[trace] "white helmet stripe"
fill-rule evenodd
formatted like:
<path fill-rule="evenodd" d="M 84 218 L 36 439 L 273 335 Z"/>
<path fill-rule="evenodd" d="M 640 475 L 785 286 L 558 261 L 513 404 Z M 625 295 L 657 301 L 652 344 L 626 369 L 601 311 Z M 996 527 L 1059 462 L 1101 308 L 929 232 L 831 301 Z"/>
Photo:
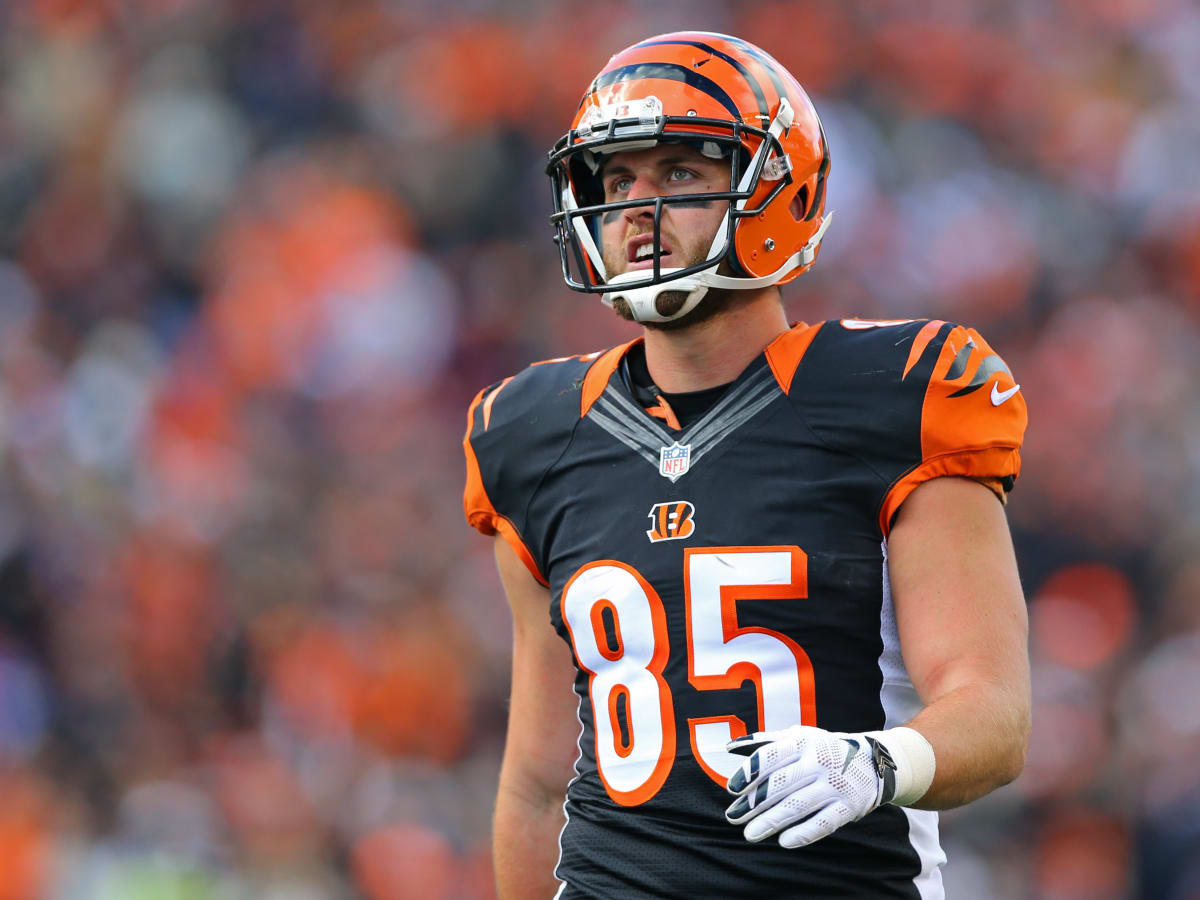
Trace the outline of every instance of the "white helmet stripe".
<path fill-rule="evenodd" d="M 576 235 L 595 268 L 601 281 L 608 281 L 607 273 L 600 253 L 587 227 L 580 228 L 575 221 L 577 217 L 573 213 L 579 208 L 574 197 L 573 191 L 569 185 L 563 188 L 562 194 L 563 206 L 566 213 L 565 219 L 569 231 L 573 231 Z"/>

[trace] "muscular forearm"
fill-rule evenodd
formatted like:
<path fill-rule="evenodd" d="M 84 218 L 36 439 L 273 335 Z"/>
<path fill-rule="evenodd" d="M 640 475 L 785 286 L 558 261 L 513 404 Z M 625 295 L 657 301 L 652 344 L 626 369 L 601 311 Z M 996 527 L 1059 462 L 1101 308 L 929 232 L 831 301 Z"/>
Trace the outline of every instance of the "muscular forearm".
<path fill-rule="evenodd" d="M 493 857 L 499 900 L 550 900 L 559 886 L 553 875 L 559 852 L 558 840 L 565 821 L 562 806 L 563 798 L 535 788 L 521 788 L 508 779 L 502 779 L 498 793 L 493 824 Z"/>
<path fill-rule="evenodd" d="M 936 699 L 908 724 L 931 742 L 936 758 L 936 772 L 930 788 L 914 807 L 925 809 L 948 809 L 968 803 L 1013 780 L 1022 770 L 1029 736 L 1030 718 L 1027 686 L 995 684 L 977 681 L 963 684 Z"/>

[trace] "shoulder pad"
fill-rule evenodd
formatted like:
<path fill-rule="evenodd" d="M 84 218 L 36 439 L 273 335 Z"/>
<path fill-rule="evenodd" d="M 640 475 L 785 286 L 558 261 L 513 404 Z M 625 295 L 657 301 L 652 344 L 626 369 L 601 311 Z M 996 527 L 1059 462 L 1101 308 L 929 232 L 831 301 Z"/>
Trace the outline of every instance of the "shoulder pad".
<path fill-rule="evenodd" d="M 537 580 L 547 584 L 538 546 L 527 533 L 525 514 L 534 492 L 571 437 L 581 417 L 581 402 L 586 374 L 602 354 L 594 353 L 581 356 L 565 357 L 532 364 L 523 371 L 484 388 L 475 397 L 467 412 L 467 427 L 463 443 L 466 460 L 466 486 L 464 492 L 464 512 L 469 523 L 483 534 L 502 534 Z"/>
<path fill-rule="evenodd" d="M 918 367 L 932 369 L 927 377 L 920 375 L 925 384 L 920 426 L 920 462 L 891 485 L 880 512 L 881 529 L 885 535 L 903 500 L 920 484 L 935 477 L 952 476 L 972 478 L 991 488 L 1003 502 L 1020 472 L 1020 448 L 1027 423 L 1027 408 L 1019 386 L 1007 364 L 974 329 L 955 324 L 929 322 L 917 336 L 929 346 L 920 348 L 916 339 L 905 369 L 910 378 Z"/>
<path fill-rule="evenodd" d="M 826 322 L 802 360 L 803 384 L 811 395 L 802 401 L 802 414 L 821 438 L 862 458 L 889 484 L 879 509 L 880 532 L 885 536 L 902 501 L 922 482 L 941 475 L 973 478 L 992 488 L 1002 498 L 1020 472 L 1019 450 L 1027 420 L 1024 398 L 1006 363 L 998 356 L 976 330 L 940 320 L 884 321 L 848 319 Z"/>

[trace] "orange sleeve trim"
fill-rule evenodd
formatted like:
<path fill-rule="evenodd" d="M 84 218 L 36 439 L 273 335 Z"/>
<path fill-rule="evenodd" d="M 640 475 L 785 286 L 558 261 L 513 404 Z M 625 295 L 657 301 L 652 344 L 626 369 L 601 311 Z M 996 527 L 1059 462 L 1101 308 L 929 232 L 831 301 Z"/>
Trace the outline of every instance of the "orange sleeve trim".
<path fill-rule="evenodd" d="M 475 414 L 483 399 L 484 391 L 480 391 L 474 399 L 467 412 L 467 429 L 463 439 L 463 447 L 466 464 L 466 483 L 464 491 L 464 512 L 469 523 L 484 534 L 495 534 L 495 529 L 491 522 L 498 516 L 485 489 L 477 457 L 471 443 L 471 434 L 473 430 Z"/>
<path fill-rule="evenodd" d="M 891 521 L 903 502 L 920 484 L 938 477 L 949 476 L 964 477 L 979 481 L 997 493 L 1003 501 L 1003 491 L 997 479 L 1008 475 L 1017 476 L 1020 470 L 1019 448 L 1011 446 L 995 446 L 944 454 L 927 460 L 894 483 L 886 495 L 880 511 L 878 524 L 882 535 L 886 538 L 889 534 Z"/>
<path fill-rule="evenodd" d="M 586 416 L 592 406 L 603 392 L 621 360 L 630 347 L 643 339 L 639 337 L 609 350 L 600 355 L 589 368 L 585 376 L 582 388 L 580 417 Z"/>
<path fill-rule="evenodd" d="M 549 587 L 549 582 L 541 573 L 530 551 L 519 535 L 516 529 L 509 520 L 498 515 L 493 524 L 496 530 L 514 551 L 533 577 L 545 587 Z"/>
<path fill-rule="evenodd" d="M 548 581 L 541 573 L 532 554 L 511 522 L 496 511 L 486 492 L 478 460 L 470 440 L 476 410 L 483 400 L 483 390 L 476 397 L 469 408 L 467 417 L 468 423 L 463 445 L 466 462 L 466 486 L 464 492 L 464 513 L 469 524 L 485 535 L 494 535 L 498 533 L 508 543 L 536 580 L 548 587 Z M 498 393 L 499 387 L 493 393 Z"/>
<path fill-rule="evenodd" d="M 767 361 L 781 389 L 785 394 L 789 392 L 792 380 L 803 357 L 823 323 L 812 326 L 800 321 L 768 345 L 765 351 Z"/>
<path fill-rule="evenodd" d="M 502 381 L 487 397 L 482 404 L 484 430 L 486 431 L 490 424 L 490 418 L 493 405 L 499 393 L 512 381 L 515 376 L 509 376 Z"/>
<path fill-rule="evenodd" d="M 931 320 L 921 328 L 914 339 L 902 376 L 902 380 L 907 377 L 910 371 L 920 358 L 931 341 L 945 323 L 943 320 Z"/>
<path fill-rule="evenodd" d="M 472 433 L 474 424 L 474 415 L 476 410 L 483 400 L 486 392 L 486 388 L 479 391 L 473 399 L 468 409 L 466 418 L 467 420 L 466 430 L 464 434 L 464 447 L 469 447 L 468 442 Z"/>
<path fill-rule="evenodd" d="M 973 479 L 991 490 L 997 497 L 1001 501 L 1002 505 L 1007 505 L 1008 496 L 1004 489 L 1002 479 L 994 477 L 986 478 L 981 477 Z"/>

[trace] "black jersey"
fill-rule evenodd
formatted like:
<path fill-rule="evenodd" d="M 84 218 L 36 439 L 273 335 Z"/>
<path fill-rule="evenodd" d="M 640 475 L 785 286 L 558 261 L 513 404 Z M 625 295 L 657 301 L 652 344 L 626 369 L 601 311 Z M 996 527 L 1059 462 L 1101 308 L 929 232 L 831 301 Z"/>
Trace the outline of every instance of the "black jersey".
<path fill-rule="evenodd" d="M 975 331 L 941 321 L 883 322 L 845 320 L 797 326 L 773 342 L 698 420 L 676 431 L 636 403 L 618 368 L 631 343 L 606 352 L 540 363 L 481 392 L 469 411 L 465 507 L 469 522 L 485 534 L 501 533 L 551 595 L 549 621 L 574 652 L 582 734 L 556 872 L 565 898 L 941 896 L 936 813 L 886 806 L 805 848 L 785 850 L 772 840 L 752 845 L 724 819 L 726 779 L 742 760 L 723 749 L 733 736 L 803 723 L 841 732 L 880 729 L 907 722 L 920 708 L 901 658 L 886 574 L 886 537 L 893 516 L 907 495 L 923 481 L 946 474 L 976 478 L 1003 496 L 1017 475 L 1026 411 L 1012 374 Z"/>

